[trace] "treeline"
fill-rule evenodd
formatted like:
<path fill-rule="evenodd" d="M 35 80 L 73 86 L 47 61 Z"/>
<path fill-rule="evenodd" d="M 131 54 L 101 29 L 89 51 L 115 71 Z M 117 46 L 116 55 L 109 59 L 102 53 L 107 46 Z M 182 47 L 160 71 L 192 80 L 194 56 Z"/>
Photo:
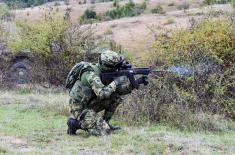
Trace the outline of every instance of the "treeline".
<path fill-rule="evenodd" d="M 13 9 L 18 8 L 23 8 L 35 6 L 43 4 L 49 2 L 56 1 L 54 0 L 4 0 L 4 1 L 9 7 Z"/>

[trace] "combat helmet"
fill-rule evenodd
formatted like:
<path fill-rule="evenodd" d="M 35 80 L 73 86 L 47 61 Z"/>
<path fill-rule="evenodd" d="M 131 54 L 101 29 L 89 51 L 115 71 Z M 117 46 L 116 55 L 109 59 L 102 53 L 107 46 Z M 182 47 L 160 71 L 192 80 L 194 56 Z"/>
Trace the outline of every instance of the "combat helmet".
<path fill-rule="evenodd" d="M 98 63 L 102 71 L 111 71 L 115 70 L 121 66 L 123 64 L 124 58 L 123 56 L 113 51 L 107 50 L 103 52 L 102 52 L 99 58 L 99 59 Z"/>

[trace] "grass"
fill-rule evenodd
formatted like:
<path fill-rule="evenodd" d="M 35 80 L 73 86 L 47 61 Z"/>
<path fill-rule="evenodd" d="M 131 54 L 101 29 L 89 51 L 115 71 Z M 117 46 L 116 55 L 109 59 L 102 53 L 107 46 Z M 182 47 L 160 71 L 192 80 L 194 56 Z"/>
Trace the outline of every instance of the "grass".
<path fill-rule="evenodd" d="M 172 18 L 168 18 L 166 22 L 165 21 L 164 25 L 170 25 L 175 23 L 175 20 Z"/>
<path fill-rule="evenodd" d="M 79 131 L 77 136 L 70 136 L 66 135 L 66 125 L 67 113 L 57 112 L 58 109 L 63 108 L 67 103 L 68 98 L 66 94 L 60 93 L 54 94 L 56 93 L 36 93 L 32 92 L 23 94 L 18 92 L 0 92 L 0 154 L 83 154 L 152 154 L 150 155 L 159 154 L 231 154 L 235 153 L 235 133 L 233 130 L 224 132 L 195 132 L 197 133 L 185 130 L 181 131 L 163 124 L 159 124 L 143 127 L 136 127 L 128 126 L 123 122 L 115 121 L 114 124 L 122 124 L 123 128 L 122 130 L 116 132 L 109 136 L 100 137 L 88 136 L 84 131 Z M 51 110 L 56 106 L 57 110 Z"/>

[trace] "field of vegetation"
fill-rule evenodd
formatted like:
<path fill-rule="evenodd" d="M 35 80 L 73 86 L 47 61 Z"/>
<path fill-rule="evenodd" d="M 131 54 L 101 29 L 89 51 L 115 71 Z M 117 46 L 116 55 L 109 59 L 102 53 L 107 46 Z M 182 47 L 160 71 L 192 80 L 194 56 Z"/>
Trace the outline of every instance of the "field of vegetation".
<path fill-rule="evenodd" d="M 0 3 L 0 137 L 0 154 L 153 154 L 235 154 L 235 75 L 235 0 L 170 1 L 143 1 L 139 0 L 129 1 L 78 1 L 52 2 L 36 0 L 26 1 L 12 0 L 5 3 Z M 67 136 L 66 131 L 66 120 L 69 115 L 68 104 L 69 97 L 67 92 L 64 88 L 65 79 L 72 66 L 77 62 L 83 61 L 97 62 L 98 53 L 104 49 L 110 49 L 123 54 L 130 63 L 137 67 L 150 66 L 156 70 L 166 70 L 170 72 L 163 77 L 150 76 L 150 84 L 133 91 L 131 95 L 125 95 L 111 123 L 123 126 L 121 131 L 116 131 L 109 136 L 99 137 L 88 136 L 85 132 L 79 131 L 77 136 Z"/>
<path fill-rule="evenodd" d="M 120 116 L 116 115 L 112 123 L 122 125 L 123 129 L 112 134 L 111 136 L 99 137 L 88 136 L 84 131 L 79 131 L 77 136 L 68 136 L 66 133 L 66 121 L 68 113 L 67 108 L 68 97 L 66 93 L 46 92 L 32 92 L 27 89 L 14 91 L 5 91 L 0 93 L 0 153 L 3 154 L 59 154 L 235 154 L 235 141 L 233 137 L 235 136 L 234 126 L 228 126 L 224 124 L 228 128 L 215 132 L 208 132 L 204 131 L 198 132 L 193 132 L 189 130 L 180 130 L 163 123 L 153 124 L 146 126 L 131 126 L 124 121 L 119 120 Z"/>

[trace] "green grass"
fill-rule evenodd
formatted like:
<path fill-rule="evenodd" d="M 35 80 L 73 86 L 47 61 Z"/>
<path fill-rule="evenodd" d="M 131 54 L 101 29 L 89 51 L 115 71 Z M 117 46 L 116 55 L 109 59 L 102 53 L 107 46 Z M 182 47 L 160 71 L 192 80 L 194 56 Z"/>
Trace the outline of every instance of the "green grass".
<path fill-rule="evenodd" d="M 60 105 L 67 104 L 67 96 L 63 94 L 23 94 L 12 92 L 6 92 L 4 93 L 0 93 L 0 154 L 82 154 L 147 154 L 151 155 L 160 154 L 214 154 L 234 154 L 235 138 L 234 140 L 235 134 L 234 130 L 223 132 L 214 133 L 206 132 L 200 132 L 196 133 L 189 131 L 181 131 L 163 124 L 158 124 L 147 127 L 132 127 L 128 126 L 123 122 L 116 121 L 111 123 L 118 124 L 122 124 L 123 128 L 122 130 L 115 132 L 109 136 L 100 137 L 88 136 L 84 131 L 79 131 L 77 136 L 68 136 L 66 133 L 66 122 L 67 116 L 52 110 L 53 105 L 60 101 Z M 3 102 L 9 98 L 13 98 L 8 102 Z"/>

